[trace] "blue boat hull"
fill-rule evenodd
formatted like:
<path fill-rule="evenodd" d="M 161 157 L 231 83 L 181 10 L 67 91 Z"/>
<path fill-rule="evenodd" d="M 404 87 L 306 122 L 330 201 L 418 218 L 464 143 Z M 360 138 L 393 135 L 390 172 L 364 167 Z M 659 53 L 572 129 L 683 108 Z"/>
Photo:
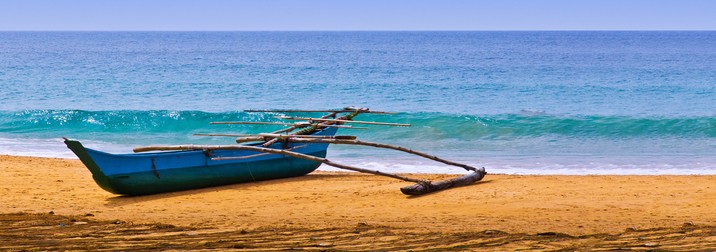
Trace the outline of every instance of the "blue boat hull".
<path fill-rule="evenodd" d="M 319 162 L 312 161 L 276 154 L 261 154 L 253 151 L 233 150 L 217 150 L 209 152 L 198 150 L 132 154 L 112 154 L 86 148 L 78 141 L 66 140 L 65 144 L 74 152 L 91 172 L 96 183 L 105 190 L 115 194 L 128 195 L 143 195 L 200 188 L 247 182 L 300 176 L 310 173 L 320 166 Z M 325 157 L 328 145 L 319 143 L 299 144 L 291 143 L 287 145 L 277 143 L 269 147 L 276 149 L 292 148 L 296 152 L 319 157 Z M 327 128 L 314 135 L 335 135 L 336 128 Z M 217 157 L 245 157 L 241 159 L 221 160 L 213 160 Z"/>

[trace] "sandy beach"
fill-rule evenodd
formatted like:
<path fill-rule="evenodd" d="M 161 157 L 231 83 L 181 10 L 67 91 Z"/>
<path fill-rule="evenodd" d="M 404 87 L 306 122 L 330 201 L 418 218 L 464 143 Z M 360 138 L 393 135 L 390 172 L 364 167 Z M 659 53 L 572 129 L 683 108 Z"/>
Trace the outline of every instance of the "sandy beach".
<path fill-rule="evenodd" d="M 660 249 L 669 250 L 716 249 L 716 176 L 528 176 L 488 174 L 484 180 L 476 184 L 418 197 L 409 197 L 400 193 L 399 188 L 409 183 L 378 176 L 338 172 L 317 172 L 301 177 L 136 197 L 122 197 L 105 192 L 94 183 L 89 172 L 78 160 L 6 156 L 0 156 L 0 250 L 25 249 L 82 249 L 105 250 L 140 249 L 205 249 L 270 250 L 300 249 L 311 250 L 419 250 L 428 249 L 451 250 L 576 249 Z M 451 175 L 414 175 L 430 179 L 444 179 Z"/>

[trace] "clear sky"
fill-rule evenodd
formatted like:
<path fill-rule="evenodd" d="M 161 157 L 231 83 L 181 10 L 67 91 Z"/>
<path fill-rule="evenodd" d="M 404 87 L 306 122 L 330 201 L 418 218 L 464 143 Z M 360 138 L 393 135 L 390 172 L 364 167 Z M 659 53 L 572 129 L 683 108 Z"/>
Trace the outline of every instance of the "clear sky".
<path fill-rule="evenodd" d="M 266 31 L 345 30 L 716 30 L 716 1 L 702 0 L 475 0 L 248 0 L 14 0 L 0 0 L 0 30 L 29 30 L 52 31 L 56 30 L 125 31 L 143 30 L 148 31 L 168 30 L 173 31 Z"/>

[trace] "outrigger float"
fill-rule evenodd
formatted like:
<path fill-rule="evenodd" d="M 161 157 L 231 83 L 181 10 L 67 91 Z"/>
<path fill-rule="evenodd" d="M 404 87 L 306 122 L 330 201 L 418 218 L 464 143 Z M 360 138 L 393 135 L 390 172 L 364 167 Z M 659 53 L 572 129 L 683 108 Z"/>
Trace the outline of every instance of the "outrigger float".
<path fill-rule="evenodd" d="M 392 114 L 388 112 L 372 111 L 366 108 L 348 108 L 336 110 L 249 110 L 245 112 L 291 113 L 296 112 L 325 112 L 329 114 L 318 118 L 296 117 L 283 116 L 278 118 L 289 120 L 302 120 L 296 123 L 264 122 L 212 122 L 212 124 L 278 124 L 291 126 L 274 132 L 250 135 L 238 134 L 194 134 L 201 136 L 219 136 L 236 137 L 236 145 L 180 145 L 139 147 L 134 149 L 134 154 L 112 154 L 84 147 L 79 141 L 65 139 L 65 143 L 79 158 L 91 172 L 94 180 L 101 188 L 114 194 L 127 195 L 144 195 L 255 181 L 301 176 L 310 173 L 323 164 L 343 169 L 389 177 L 415 183 L 400 189 L 405 195 L 420 195 L 453 187 L 468 185 L 480 180 L 486 175 L 484 168 L 477 168 L 406 148 L 382 143 L 359 141 L 355 136 L 336 135 L 338 128 L 358 129 L 348 124 L 362 124 L 396 126 L 410 126 L 409 124 L 357 121 L 351 120 L 361 113 Z M 470 173 L 459 177 L 441 181 L 433 181 L 411 178 L 400 175 L 350 166 L 333 162 L 325 158 L 329 144 L 359 145 L 397 150 L 465 169 Z"/>

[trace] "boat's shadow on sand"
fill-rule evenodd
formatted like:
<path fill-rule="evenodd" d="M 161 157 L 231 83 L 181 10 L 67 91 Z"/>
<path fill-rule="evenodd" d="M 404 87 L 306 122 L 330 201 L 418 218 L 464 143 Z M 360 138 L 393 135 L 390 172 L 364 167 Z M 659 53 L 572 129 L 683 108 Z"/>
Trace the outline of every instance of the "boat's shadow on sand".
<path fill-rule="evenodd" d="M 242 190 L 259 188 L 263 186 L 276 185 L 286 183 L 299 183 L 308 181 L 323 180 L 345 176 L 349 176 L 351 175 L 335 174 L 311 174 L 304 176 L 269 180 L 234 184 L 180 191 L 138 196 L 128 196 L 122 195 L 111 197 L 106 200 L 105 206 L 112 207 L 116 207 L 138 203 L 164 199 L 205 194 L 220 191 L 235 191 L 240 194 Z"/>

